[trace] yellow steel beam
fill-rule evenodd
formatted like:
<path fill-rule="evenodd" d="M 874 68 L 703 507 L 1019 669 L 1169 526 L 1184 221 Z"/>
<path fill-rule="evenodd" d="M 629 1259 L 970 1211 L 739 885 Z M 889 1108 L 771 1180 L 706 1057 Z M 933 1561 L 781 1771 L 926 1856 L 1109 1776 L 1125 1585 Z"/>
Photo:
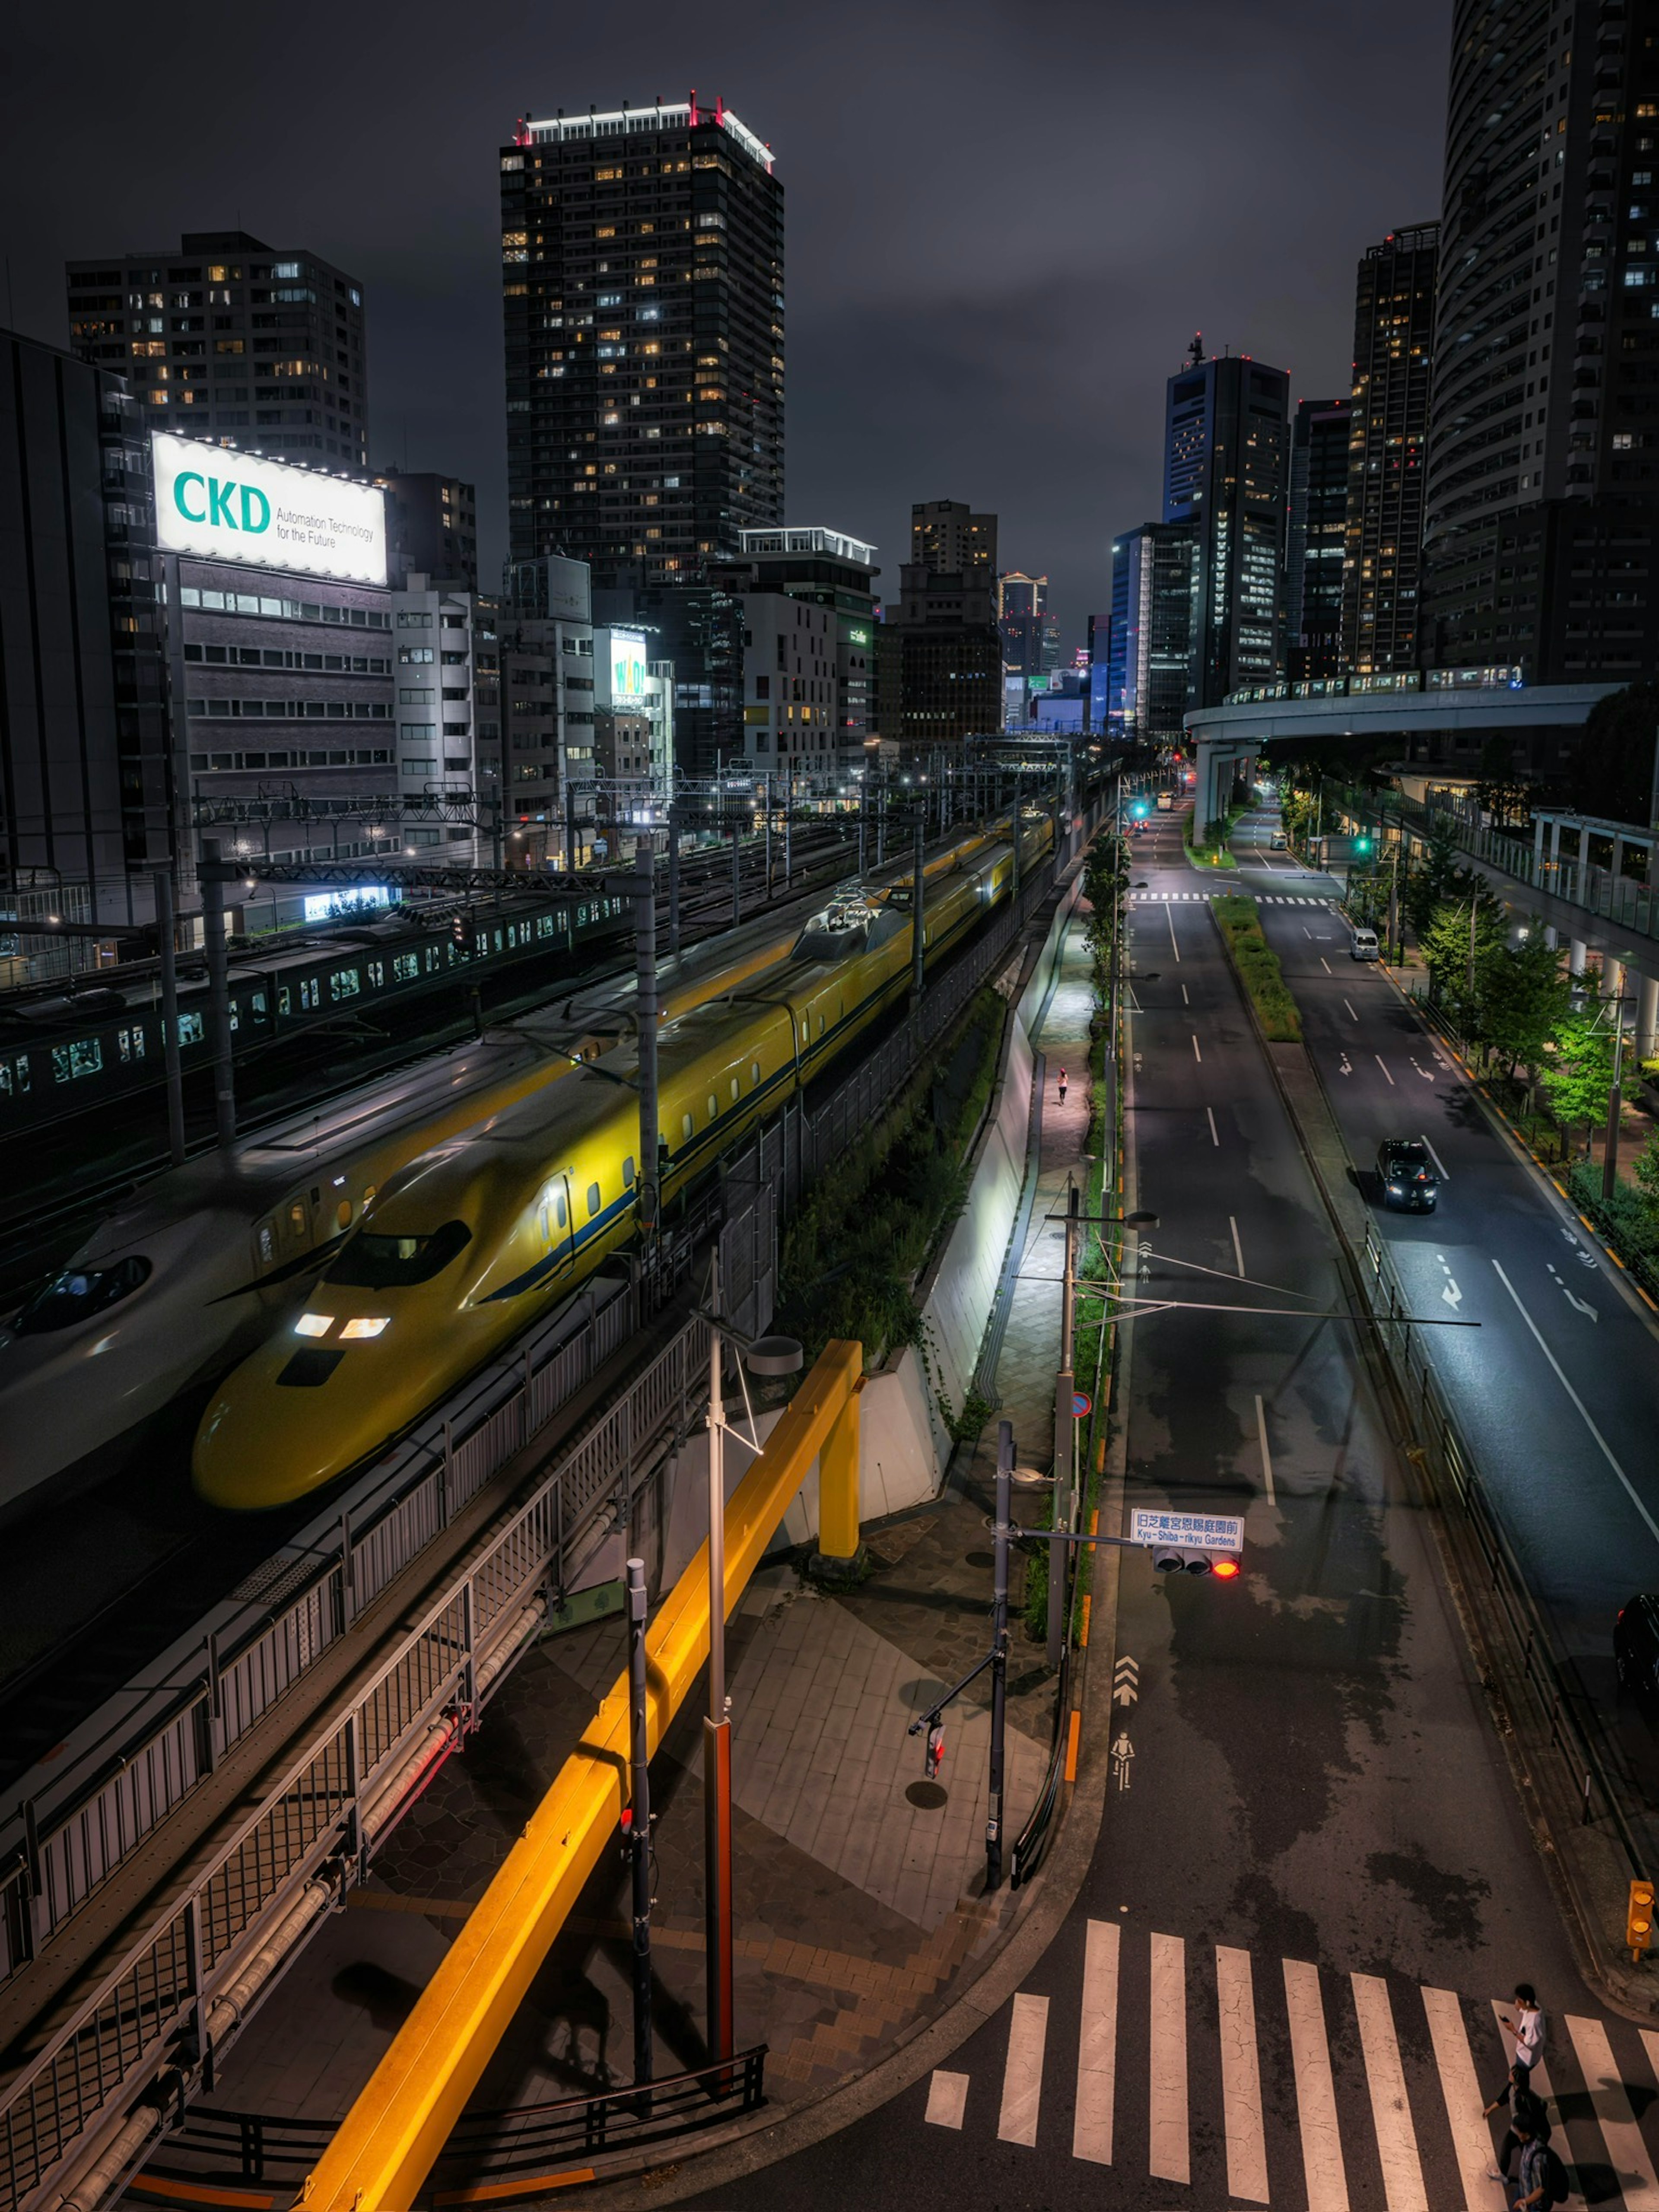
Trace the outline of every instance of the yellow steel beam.
<path fill-rule="evenodd" d="M 824 1440 L 819 1454 L 819 1553 L 825 1557 L 853 1559 L 858 1553 L 860 1541 L 860 1380 L 847 1399 Z"/>
<path fill-rule="evenodd" d="M 629 1759 L 628 1687 L 623 1672 L 479 1902 L 304 2186 L 305 2212 L 407 2212 L 620 1819 Z M 811 1371 L 729 1502 L 726 1513 L 725 1607 L 729 1614 L 861 1376 L 862 1346 L 832 1341 Z M 647 1635 L 649 1741 L 653 1751 L 708 1656 L 708 1553 L 704 1544 L 662 1607 Z"/>

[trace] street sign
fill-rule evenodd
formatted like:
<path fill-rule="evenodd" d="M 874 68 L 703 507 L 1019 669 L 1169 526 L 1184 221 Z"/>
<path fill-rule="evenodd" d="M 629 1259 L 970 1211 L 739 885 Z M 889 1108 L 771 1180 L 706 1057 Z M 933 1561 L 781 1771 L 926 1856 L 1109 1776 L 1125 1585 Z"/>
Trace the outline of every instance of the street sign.
<path fill-rule="evenodd" d="M 1092 1410 L 1092 1399 L 1089 1394 L 1079 1391 L 1073 1394 L 1072 1409 L 1074 1419 L 1080 1419 L 1086 1418 Z"/>
<path fill-rule="evenodd" d="M 1130 1538 L 1133 1544 L 1242 1552 L 1244 1528 L 1243 1517 L 1183 1513 L 1137 1507 L 1132 1510 Z"/>

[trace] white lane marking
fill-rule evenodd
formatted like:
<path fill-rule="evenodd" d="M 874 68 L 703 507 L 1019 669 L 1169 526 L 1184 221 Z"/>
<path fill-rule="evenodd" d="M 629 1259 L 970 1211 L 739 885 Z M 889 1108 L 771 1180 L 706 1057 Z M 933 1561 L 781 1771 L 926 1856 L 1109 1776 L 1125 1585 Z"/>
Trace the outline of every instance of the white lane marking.
<path fill-rule="evenodd" d="M 1659 2212 L 1659 2180 L 1613 2058 L 1606 2030 L 1601 2021 L 1568 2015 L 1566 2024 L 1622 2194 L 1626 2212 Z"/>
<path fill-rule="evenodd" d="M 1455 1993 L 1425 1987 L 1421 1990 L 1468 2212 L 1492 2212 L 1492 2185 L 1486 2178 L 1494 2162 L 1492 2143 L 1483 2114 L 1484 2106 L 1459 2001 Z"/>
<path fill-rule="evenodd" d="M 1148 2039 L 1150 2075 L 1150 2125 L 1149 2172 L 1154 2178 L 1188 2184 L 1191 2176 L 1188 2128 L 1188 2054 L 1183 1939 L 1154 1933 L 1151 1936 L 1151 2008 Z"/>
<path fill-rule="evenodd" d="M 1352 1018 L 1358 1024 L 1359 1018 L 1348 999 L 1344 995 L 1343 1003 Z"/>
<path fill-rule="evenodd" d="M 1212 1109 L 1206 1106 L 1206 1113 L 1212 1144 L 1218 1148 L 1219 1139 Z"/>
<path fill-rule="evenodd" d="M 1451 1179 L 1437 1153 L 1425 1134 L 1422 1140 L 1443 1182 L 1448 1181 Z"/>
<path fill-rule="evenodd" d="M 1236 1217 L 1230 1216 L 1229 1220 L 1237 1273 L 1242 1279 L 1244 1276 L 1245 1272 L 1242 1255 L 1242 1249 Z"/>
<path fill-rule="evenodd" d="M 1285 1958 L 1282 1962 L 1309 2212 L 1348 2212 L 1348 2199 L 1333 2077 L 1317 1966 Z"/>
<path fill-rule="evenodd" d="M 1201 1054 L 1197 1036 L 1194 1032 L 1192 1038 L 1193 1048 L 1194 1052 L 1195 1060 L 1201 1065 Z"/>
<path fill-rule="evenodd" d="M 1442 1293 L 1443 1302 L 1447 1303 L 1455 1311 L 1461 1304 L 1463 1295 L 1455 1282 L 1449 1274 Z"/>
<path fill-rule="evenodd" d="M 1266 2205 L 1269 2197 L 1250 1954 L 1243 1950 L 1218 1945 L 1216 1957 L 1220 2039 L 1223 2114 L 1225 2131 L 1229 2194 L 1235 2198 Z"/>
<path fill-rule="evenodd" d="M 1109 2166 L 1113 2149 L 1120 1933 L 1118 1923 L 1087 1922 L 1083 1984 L 1082 2015 L 1079 2048 L 1073 2155 L 1079 2159 Z"/>
<path fill-rule="evenodd" d="M 1578 1297 L 1563 1283 L 1561 1287 L 1568 1303 L 1580 1313 L 1599 1326 L 1599 1313 L 1594 1306 Z"/>
<path fill-rule="evenodd" d="M 1382 1978 L 1354 1972 L 1351 1978 L 1389 2212 L 1429 2212 L 1417 2150 L 1404 2075 L 1387 1986 Z"/>
<path fill-rule="evenodd" d="M 1651 1534 L 1659 1541 L 1659 1526 L 1644 1504 L 1607 1441 L 1526 1309 L 1500 1263 L 1493 1259 L 1494 1268 L 1559 1382 Z"/>
<path fill-rule="evenodd" d="M 932 2075 L 925 2117 L 927 2123 L 959 2130 L 963 2126 L 969 2077 L 965 2074 L 935 2069 Z"/>
<path fill-rule="evenodd" d="M 1179 965 L 1181 957 L 1173 923 L 1172 908 L 1166 902 L 1165 910 L 1170 935 L 1175 959 Z"/>
<path fill-rule="evenodd" d="M 1319 956 L 1321 963 L 1328 976 L 1331 976 L 1333 973 L 1323 956 Z"/>
<path fill-rule="evenodd" d="M 1271 1504 L 1276 1504 L 1273 1472 L 1269 1448 L 1263 1399 L 1258 1393 L 1255 1401 L 1259 1442 L 1267 1498 Z"/>
<path fill-rule="evenodd" d="M 1184 983 L 1181 986 L 1184 1005 L 1189 1005 L 1190 1002 L 1187 988 Z"/>
<path fill-rule="evenodd" d="M 1388 1069 L 1380 1054 L 1374 1054 L 1376 1063 L 1389 1082 L 1391 1087 L 1395 1087 L 1395 1079 Z"/>
<path fill-rule="evenodd" d="M 1048 2002 L 1048 1997 L 1020 1991 L 1012 1998 L 1008 2045 L 998 2127 L 999 2139 L 1034 2146 L 1036 2141 Z"/>

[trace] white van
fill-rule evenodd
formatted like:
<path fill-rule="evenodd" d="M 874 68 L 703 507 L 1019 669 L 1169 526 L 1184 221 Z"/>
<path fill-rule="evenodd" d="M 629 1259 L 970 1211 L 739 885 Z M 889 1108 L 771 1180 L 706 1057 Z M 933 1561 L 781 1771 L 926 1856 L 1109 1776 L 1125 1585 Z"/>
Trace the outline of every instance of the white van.
<path fill-rule="evenodd" d="M 1355 927 L 1351 932 L 1351 957 L 1356 961 L 1377 960 L 1381 957 L 1377 934 L 1372 928 Z"/>
<path fill-rule="evenodd" d="M 1158 811 L 1172 811 L 1174 806 L 1174 794 L 1167 789 L 1158 791 L 1156 802 Z"/>

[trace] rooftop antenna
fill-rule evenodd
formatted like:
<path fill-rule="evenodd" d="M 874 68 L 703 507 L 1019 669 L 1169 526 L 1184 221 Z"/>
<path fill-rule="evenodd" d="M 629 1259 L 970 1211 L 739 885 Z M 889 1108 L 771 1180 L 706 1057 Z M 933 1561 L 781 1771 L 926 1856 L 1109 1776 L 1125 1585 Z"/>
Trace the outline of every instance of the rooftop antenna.
<path fill-rule="evenodd" d="M 1195 331 L 1188 350 L 1187 362 L 1189 367 L 1200 366 L 1206 359 L 1202 341 L 1201 331 Z"/>

